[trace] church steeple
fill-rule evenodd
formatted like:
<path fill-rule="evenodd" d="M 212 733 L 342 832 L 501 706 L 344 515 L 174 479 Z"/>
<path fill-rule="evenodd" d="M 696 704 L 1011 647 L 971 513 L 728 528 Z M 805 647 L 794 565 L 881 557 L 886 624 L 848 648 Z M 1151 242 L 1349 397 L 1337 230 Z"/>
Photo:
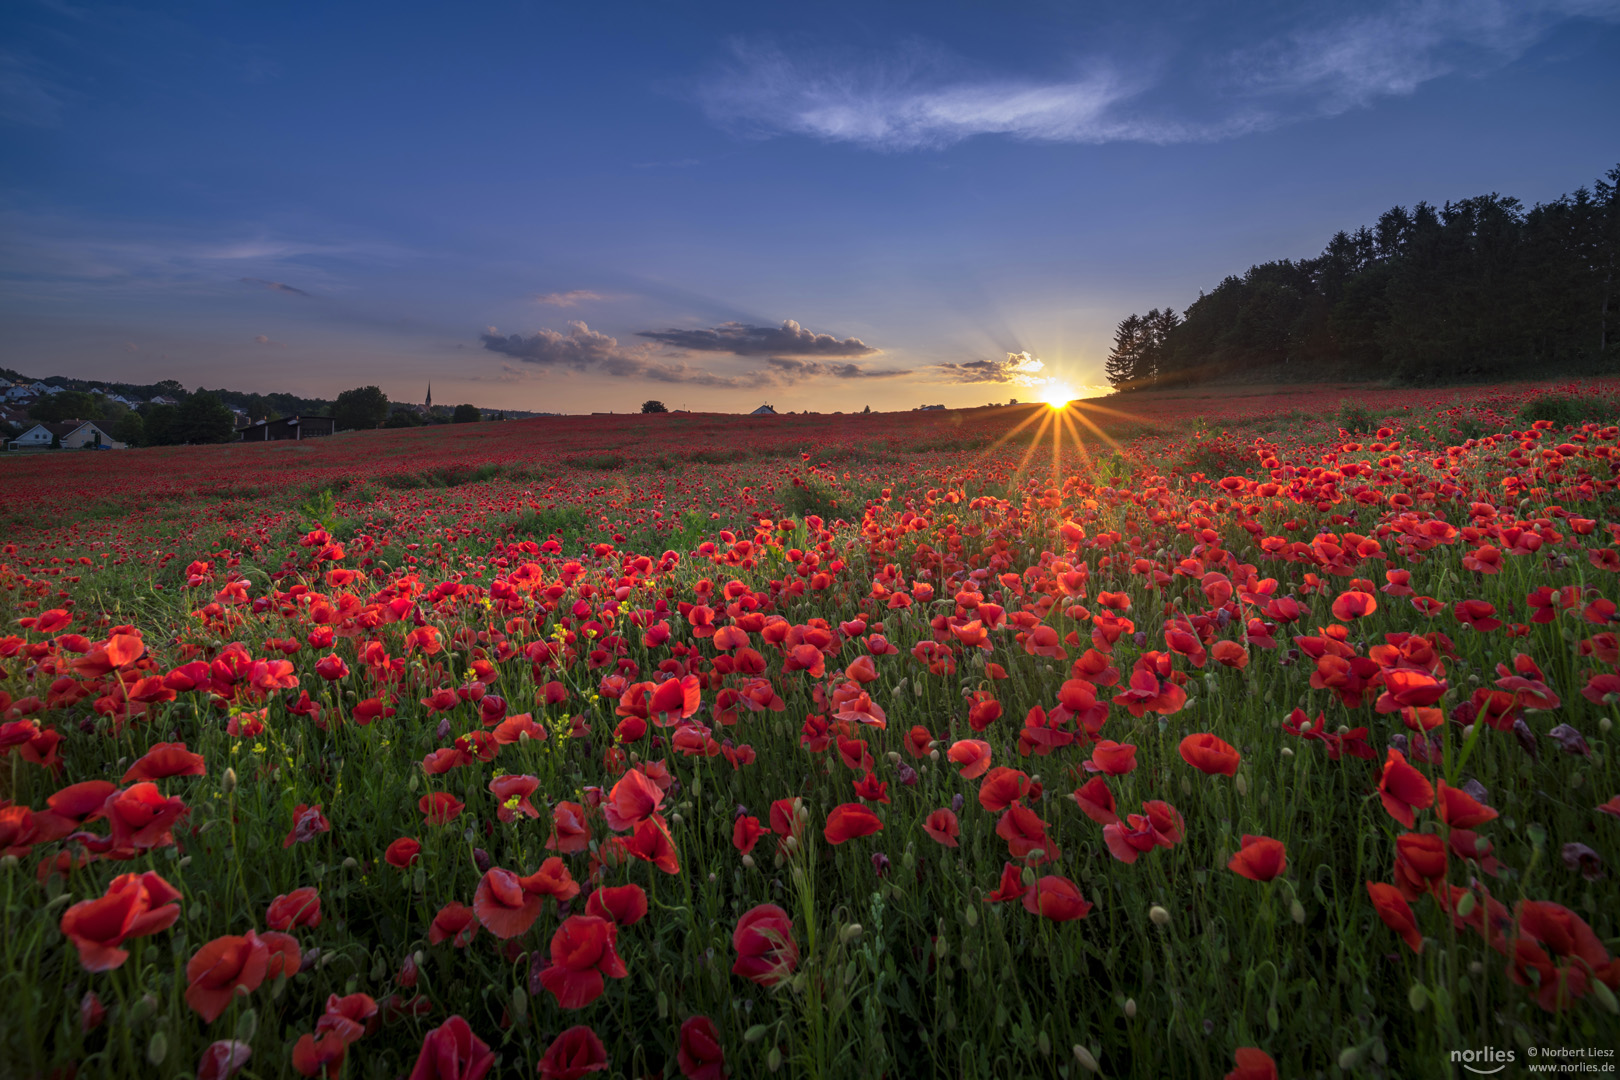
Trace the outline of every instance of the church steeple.
<path fill-rule="evenodd" d="M 426 395 L 425 408 L 430 411 L 432 407 L 431 382 L 429 382 Z"/>

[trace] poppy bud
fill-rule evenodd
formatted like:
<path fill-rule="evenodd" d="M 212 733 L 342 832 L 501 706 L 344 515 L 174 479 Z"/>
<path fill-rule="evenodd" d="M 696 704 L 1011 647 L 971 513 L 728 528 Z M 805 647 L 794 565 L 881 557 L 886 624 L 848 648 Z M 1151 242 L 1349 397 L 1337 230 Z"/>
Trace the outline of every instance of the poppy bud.
<path fill-rule="evenodd" d="M 1414 1012 L 1423 1012 L 1428 1002 L 1428 993 L 1422 984 L 1415 983 L 1409 988 L 1408 997 L 1409 1005 Z"/>
<path fill-rule="evenodd" d="M 1303 924 L 1305 920 L 1306 914 L 1302 904 L 1296 898 L 1292 902 L 1290 908 L 1290 915 L 1293 921 L 1297 924 Z"/>
<path fill-rule="evenodd" d="M 1088 1049 L 1076 1043 L 1073 1047 L 1073 1054 L 1078 1064 L 1084 1069 L 1090 1072 L 1095 1073 L 1100 1071 L 1100 1067 L 1096 1059 Z"/>
<path fill-rule="evenodd" d="M 167 1039 L 165 1033 L 161 1030 L 154 1033 L 149 1041 L 146 1054 L 147 1060 L 155 1066 L 163 1063 L 167 1053 Z"/>
<path fill-rule="evenodd" d="M 1160 927 L 1168 925 L 1171 920 L 1171 915 L 1164 907 L 1156 905 L 1150 908 L 1149 916 L 1152 922 Z"/>
<path fill-rule="evenodd" d="M 796 852 L 799 846 L 797 837 L 789 835 L 783 842 L 783 846 L 790 854 Z"/>
<path fill-rule="evenodd" d="M 228 796 L 232 794 L 236 788 L 238 781 L 236 771 L 232 768 L 228 767 L 222 776 L 221 781 L 221 790 L 224 795 Z"/>
<path fill-rule="evenodd" d="M 750 869 L 754 869 L 756 864 L 751 854 L 745 854 L 741 861 L 745 868 Z"/>
<path fill-rule="evenodd" d="M 1285 758 L 1292 758 L 1294 755 L 1293 749 L 1284 746 L 1281 750 L 1281 756 Z"/>
<path fill-rule="evenodd" d="M 891 765 L 897 765 L 901 761 L 898 752 L 891 751 L 886 755 Z"/>
<path fill-rule="evenodd" d="M 782 1057 L 779 1047 L 773 1047 L 767 1056 L 767 1065 L 770 1071 L 774 1073 L 780 1069 L 782 1062 Z"/>
<path fill-rule="evenodd" d="M 1248 785 L 1246 779 L 1243 774 L 1238 774 L 1235 778 L 1234 785 L 1237 792 L 1240 797 L 1247 797 L 1248 793 Z"/>
<path fill-rule="evenodd" d="M 20 863 L 18 856 L 8 854 L 0 858 L 0 869 L 4 869 L 7 872 L 14 870 Z"/>
<path fill-rule="evenodd" d="M 1137 1013 L 1137 1005 L 1133 997 L 1125 1001 L 1124 1010 L 1123 1010 L 1127 1018 L 1134 1019 Z"/>
<path fill-rule="evenodd" d="M 1022 872 L 1021 877 L 1022 883 L 1027 887 L 1031 887 L 1035 884 L 1036 876 L 1032 867 L 1025 866 Z M 1032 850 L 1031 857 L 1039 858 L 1044 852 L 1038 855 Z"/>
<path fill-rule="evenodd" d="M 480 848 L 475 848 L 472 853 L 473 860 L 478 871 L 481 874 L 487 873 L 493 865 L 492 859 L 488 852 Z"/>
<path fill-rule="evenodd" d="M 1471 915 L 1475 909 L 1477 902 L 1475 896 L 1471 891 L 1463 895 L 1456 905 L 1457 914 L 1461 917 L 1465 919 Z"/>
<path fill-rule="evenodd" d="M 1613 726 L 1612 721 L 1610 717 L 1605 716 L 1599 720 L 1600 731 L 1604 734 L 1608 734 L 1611 730 Z"/>
<path fill-rule="evenodd" d="M 345 870 L 353 870 L 358 868 L 359 864 L 357 860 L 354 857 L 350 856 L 346 857 L 342 865 Z"/>
<path fill-rule="evenodd" d="M 846 944 L 859 939 L 863 932 L 863 928 L 861 924 L 857 923 L 851 923 L 846 925 L 841 929 L 839 937 L 841 943 Z"/>
<path fill-rule="evenodd" d="M 940 755 L 938 749 L 932 749 L 929 753 L 930 761 L 937 765 Z"/>
<path fill-rule="evenodd" d="M 1484 965 L 1478 961 L 1474 961 L 1469 964 L 1468 970 L 1469 974 L 1477 977 L 1483 974 L 1485 970 Z"/>
<path fill-rule="evenodd" d="M 1341 1070 L 1348 1072 L 1356 1068 L 1361 1061 L 1361 1051 L 1359 1047 L 1345 1047 L 1338 1056 L 1338 1065 Z"/>

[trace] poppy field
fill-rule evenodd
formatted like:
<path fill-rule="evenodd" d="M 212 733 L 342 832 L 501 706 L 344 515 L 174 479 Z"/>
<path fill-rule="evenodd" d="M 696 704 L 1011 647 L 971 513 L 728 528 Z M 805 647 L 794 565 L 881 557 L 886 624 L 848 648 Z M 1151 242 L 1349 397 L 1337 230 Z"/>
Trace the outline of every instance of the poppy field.
<path fill-rule="evenodd" d="M 1612 727 L 1620 709 L 1620 387 L 1613 382 L 1433 390 L 1295 388 L 902 414 L 590 416 L 350 434 L 305 442 L 0 458 L 0 1074 L 28 1077 L 746 1077 L 1409 1077 L 1457 1075 L 1452 1051 L 1615 1046 L 1620 1029 L 1620 779 Z"/>

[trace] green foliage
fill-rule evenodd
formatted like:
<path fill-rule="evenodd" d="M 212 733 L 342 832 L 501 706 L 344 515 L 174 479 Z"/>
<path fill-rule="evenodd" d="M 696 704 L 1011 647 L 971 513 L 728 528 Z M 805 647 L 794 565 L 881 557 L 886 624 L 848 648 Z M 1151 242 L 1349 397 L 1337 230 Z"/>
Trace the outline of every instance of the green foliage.
<path fill-rule="evenodd" d="M 596 453 L 575 456 L 566 459 L 566 463 L 577 468 L 601 471 L 616 471 L 625 467 L 627 460 L 624 455 L 616 453 Z"/>
<path fill-rule="evenodd" d="M 334 403 L 331 414 L 338 430 L 359 430 L 375 428 L 381 425 L 389 414 L 389 401 L 381 389 L 373 385 L 342 391 Z"/>
<path fill-rule="evenodd" d="M 1519 418 L 1527 422 L 1550 421 L 1558 428 L 1577 426 L 1588 421 L 1615 422 L 1620 419 L 1620 399 L 1596 396 L 1578 396 L 1548 394 L 1537 396 L 1525 404 L 1518 413 Z"/>
<path fill-rule="evenodd" d="M 660 414 L 667 413 L 669 410 L 663 402 L 655 399 L 650 399 L 642 403 L 640 412 L 644 414 Z"/>
<path fill-rule="evenodd" d="M 1354 434 L 1375 432 L 1380 426 L 1381 415 L 1362 403 L 1345 399 L 1341 404 L 1338 414 L 1338 424 L 1344 431 Z"/>
<path fill-rule="evenodd" d="M 451 419 L 453 423 L 481 423 L 482 417 L 480 410 L 475 406 L 468 404 L 460 404 L 455 407 Z"/>
<path fill-rule="evenodd" d="M 334 494 L 330 488 L 325 488 L 315 494 L 297 507 L 303 519 L 312 528 L 318 526 L 335 533 L 342 521 L 338 513 Z"/>
<path fill-rule="evenodd" d="M 214 393 L 207 391 L 200 391 L 187 397 L 177 408 L 172 435 L 174 441 L 191 444 L 208 444 L 229 442 L 234 438 L 235 428 L 233 415 Z"/>
<path fill-rule="evenodd" d="M 75 419 L 86 420 L 95 418 L 98 411 L 97 401 L 91 394 L 79 391 L 65 391 L 42 397 L 29 407 L 29 414 L 34 420 L 44 422 L 62 422 Z"/>
<path fill-rule="evenodd" d="M 179 434 L 179 406 L 165 404 L 157 405 L 148 404 L 137 414 L 142 417 L 145 436 L 145 445 L 172 445 L 183 441 Z"/>
<path fill-rule="evenodd" d="M 1394 380 L 1414 384 L 1607 371 L 1620 336 L 1620 277 L 1612 272 L 1620 256 L 1620 165 L 1586 188 L 1528 209 L 1517 199 L 1492 193 L 1434 205 L 1390 208 L 1371 225 L 1332 236 L 1317 258 L 1264 262 L 1206 288 L 1175 320 L 1173 311 L 1132 314 L 1121 322 L 1105 369 L 1112 384 L 1124 388 L 1189 384 L 1218 378 L 1234 381 Z"/>
<path fill-rule="evenodd" d="M 126 411 L 113 426 L 111 434 L 113 438 L 132 447 L 144 445 L 146 436 L 144 420 L 136 411 Z"/>

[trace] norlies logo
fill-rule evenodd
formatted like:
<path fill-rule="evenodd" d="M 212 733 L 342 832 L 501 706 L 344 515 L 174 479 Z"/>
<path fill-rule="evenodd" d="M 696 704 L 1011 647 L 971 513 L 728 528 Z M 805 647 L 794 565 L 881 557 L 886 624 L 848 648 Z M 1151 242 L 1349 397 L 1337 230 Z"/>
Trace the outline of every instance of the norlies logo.
<path fill-rule="evenodd" d="M 1449 1053 L 1451 1062 L 1461 1064 L 1465 1070 L 1478 1075 L 1492 1075 L 1502 1072 L 1508 1064 L 1516 1061 L 1516 1053 L 1513 1049 L 1502 1050 L 1489 1047 L 1484 1049 L 1454 1050 Z"/>

